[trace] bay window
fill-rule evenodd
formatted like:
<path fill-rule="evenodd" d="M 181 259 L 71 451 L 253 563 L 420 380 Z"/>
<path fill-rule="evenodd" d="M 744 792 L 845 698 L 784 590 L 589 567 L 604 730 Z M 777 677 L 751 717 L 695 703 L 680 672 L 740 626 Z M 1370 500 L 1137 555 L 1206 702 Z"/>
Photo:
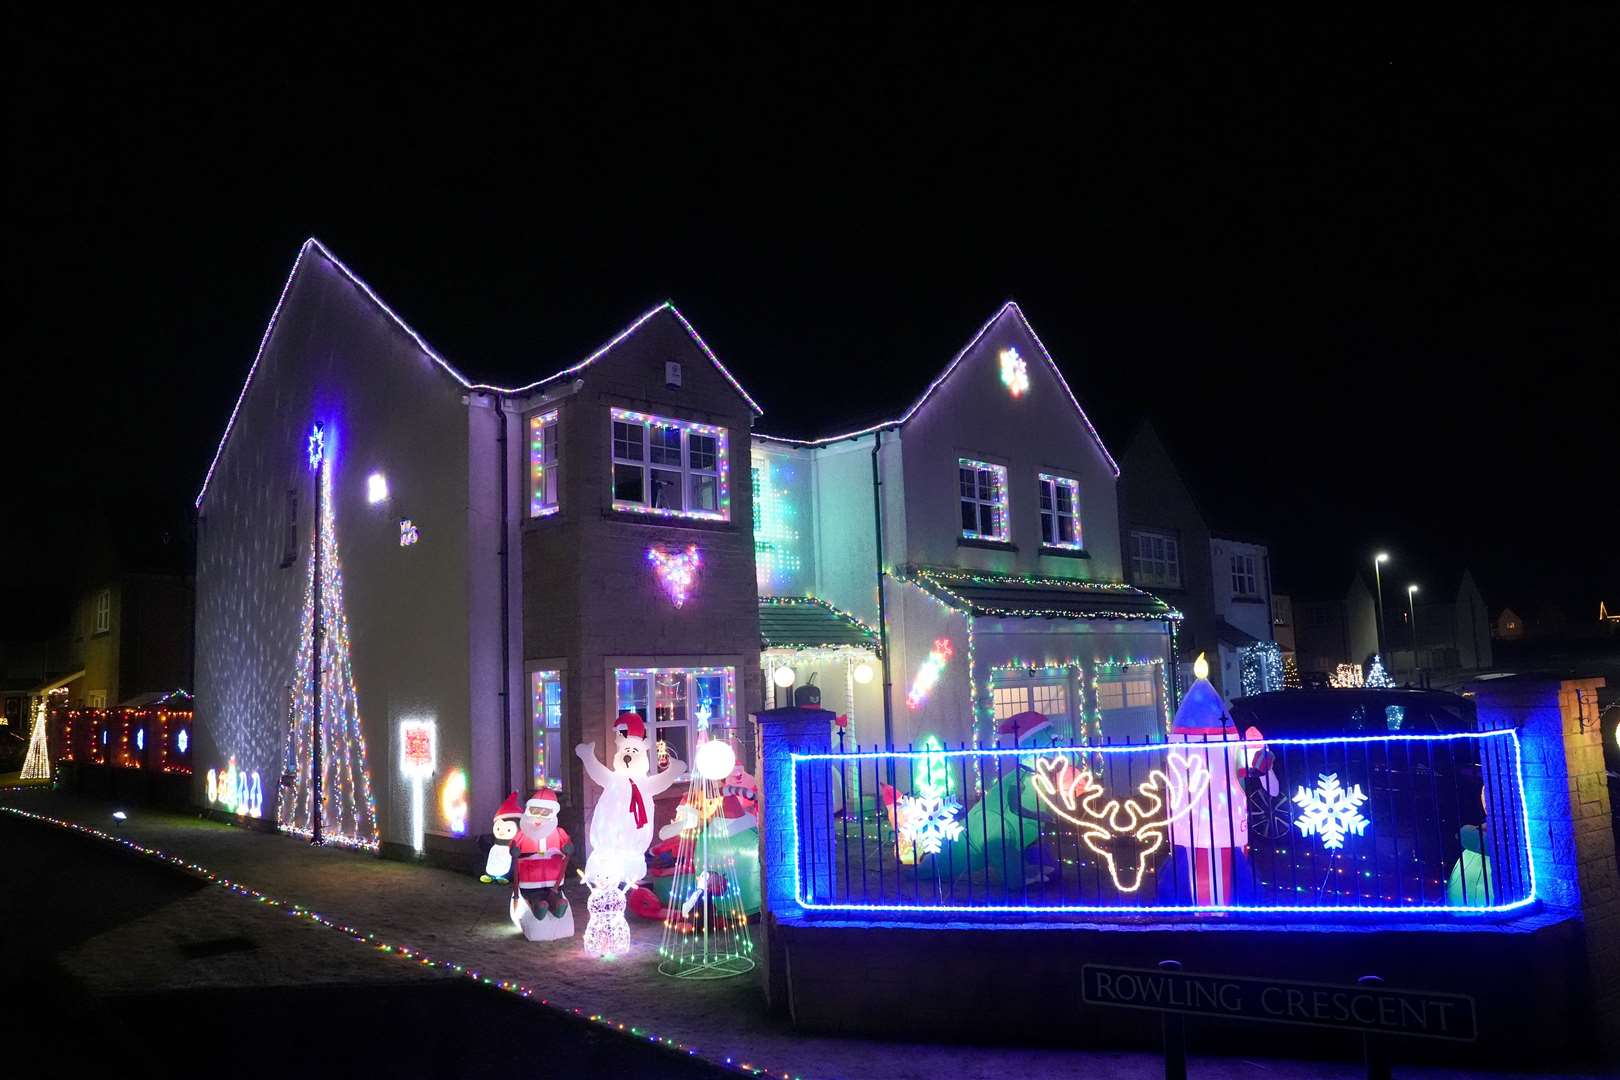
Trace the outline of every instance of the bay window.
<path fill-rule="evenodd" d="M 615 668 L 616 712 L 637 712 L 647 722 L 650 736 L 656 743 L 659 769 L 675 758 L 690 768 L 696 745 L 710 736 L 732 740 L 735 723 L 735 669 L 728 667 L 654 668 Z"/>
<path fill-rule="evenodd" d="M 554 670 L 535 670 L 530 675 L 531 684 L 530 735 L 532 790 L 547 788 L 557 791 L 563 790 L 566 771 L 566 758 L 563 748 L 563 690 L 561 672 Z"/>
<path fill-rule="evenodd" d="M 616 408 L 612 409 L 613 509 L 715 520 L 729 520 L 728 444 L 726 428 L 659 417 Z"/>
<path fill-rule="evenodd" d="M 529 417 L 530 506 L 529 513 L 530 518 L 545 516 L 556 512 L 560 507 L 560 473 L 559 414 L 556 409 L 545 413 L 538 413 Z"/>

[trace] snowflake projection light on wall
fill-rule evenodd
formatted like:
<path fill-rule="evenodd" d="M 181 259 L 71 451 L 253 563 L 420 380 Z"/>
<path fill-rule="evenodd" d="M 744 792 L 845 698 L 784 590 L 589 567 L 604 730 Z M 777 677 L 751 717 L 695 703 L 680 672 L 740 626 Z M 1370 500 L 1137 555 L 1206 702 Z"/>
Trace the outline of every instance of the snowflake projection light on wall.
<path fill-rule="evenodd" d="M 1026 362 L 1021 358 L 1016 348 L 1009 347 L 1000 351 L 999 355 L 1001 380 L 1012 396 L 1019 397 L 1029 389 L 1029 380 Z"/>
<path fill-rule="evenodd" d="M 1292 800 L 1303 810 L 1295 822 L 1304 837 L 1320 834 L 1324 849 L 1340 849 L 1347 834 L 1362 836 L 1371 822 L 1359 809 L 1368 799 L 1358 783 L 1347 789 L 1343 787 L 1336 773 L 1321 773 L 1314 791 L 1300 785 Z"/>
<path fill-rule="evenodd" d="M 948 638 L 939 638 L 934 641 L 932 650 L 920 666 L 906 699 L 909 707 L 918 710 L 938 682 L 946 666 L 954 654 L 954 648 Z"/>
<path fill-rule="evenodd" d="M 696 583 L 697 571 L 701 564 L 701 557 L 697 545 L 688 545 L 683 551 L 673 552 L 661 546 L 654 545 L 647 550 L 647 559 L 653 566 L 659 582 L 677 608 L 683 607 Z"/>
<path fill-rule="evenodd" d="M 415 545 L 419 539 L 419 531 L 411 519 L 399 519 L 399 546 L 404 547 Z"/>

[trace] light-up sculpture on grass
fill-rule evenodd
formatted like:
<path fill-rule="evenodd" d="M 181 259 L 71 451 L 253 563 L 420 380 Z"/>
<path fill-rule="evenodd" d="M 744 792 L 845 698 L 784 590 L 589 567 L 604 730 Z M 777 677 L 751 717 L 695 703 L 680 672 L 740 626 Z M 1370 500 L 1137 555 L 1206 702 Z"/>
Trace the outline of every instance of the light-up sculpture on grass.
<path fill-rule="evenodd" d="M 1362 836 L 1371 822 L 1359 810 L 1368 798 L 1359 784 L 1344 788 L 1336 773 L 1320 773 L 1314 790 L 1299 786 L 1293 799 L 1303 812 L 1294 820 L 1303 837 L 1321 836 L 1323 849 L 1333 850 L 1342 848 L 1346 835 Z"/>
<path fill-rule="evenodd" d="M 588 870 L 581 873 L 590 892 L 587 902 L 588 919 L 582 942 L 585 953 L 595 958 L 611 960 L 627 952 L 630 946 L 630 930 L 625 917 L 626 893 L 621 883 L 613 876 L 601 874 L 593 875 Z"/>
<path fill-rule="evenodd" d="M 912 792 L 896 798 L 891 824 L 896 829 L 898 858 L 903 865 L 913 865 L 922 855 L 938 855 L 944 844 L 959 839 L 965 827 L 958 818 L 963 806 L 952 795 L 954 782 L 943 754 L 943 746 L 934 735 L 923 739 L 924 752 L 912 759 Z"/>
<path fill-rule="evenodd" d="M 437 760 L 437 739 L 436 724 L 430 720 L 404 720 L 400 726 L 401 748 L 401 772 L 411 789 L 411 833 L 414 850 L 420 855 L 424 849 L 425 827 L 425 806 L 424 787 L 435 769 Z"/>
<path fill-rule="evenodd" d="M 51 776 L 51 766 L 48 748 L 48 706 L 46 697 L 42 695 L 36 699 L 29 745 L 20 776 L 20 780 L 49 780 Z"/>
<path fill-rule="evenodd" d="M 660 949 L 660 972 L 682 979 L 717 979 L 745 973 L 754 967 L 742 881 L 751 877 L 757 899 L 757 831 L 753 845 L 735 842 L 741 833 L 757 828 L 756 820 L 706 812 L 715 801 L 725 802 L 720 790 L 739 771 L 730 744 L 713 738 L 699 747 L 695 756 L 698 776 L 690 784 L 685 806 L 691 808 L 685 818 L 697 824 L 680 832 L 676 860 L 677 873 L 672 877 Z"/>
<path fill-rule="evenodd" d="M 329 455 L 316 459 L 324 442 L 319 427 L 311 436 L 311 460 L 318 460 L 320 558 L 312 551 L 307 578 L 299 650 L 295 666 L 297 688 L 284 756 L 290 775 L 290 786 L 278 803 L 278 825 L 285 831 L 307 836 L 313 835 L 316 789 L 313 774 L 311 741 L 318 735 L 322 751 L 318 789 L 323 839 L 347 845 L 375 849 L 379 844 L 378 817 L 372 787 L 357 691 L 353 677 L 342 568 L 335 526 L 334 500 L 331 496 L 333 463 Z M 319 567 L 320 632 L 316 633 L 317 563 Z M 317 666 L 314 645 L 317 635 L 322 643 Z M 321 674 L 318 696 L 313 675 L 317 668 Z"/>

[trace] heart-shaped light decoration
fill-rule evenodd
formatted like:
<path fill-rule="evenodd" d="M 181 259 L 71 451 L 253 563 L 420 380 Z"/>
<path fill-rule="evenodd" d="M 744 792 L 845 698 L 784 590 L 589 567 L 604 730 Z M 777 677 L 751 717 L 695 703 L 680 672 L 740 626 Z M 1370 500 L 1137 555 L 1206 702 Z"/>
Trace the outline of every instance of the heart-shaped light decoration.
<path fill-rule="evenodd" d="M 661 546 L 653 546 L 647 550 L 648 561 L 652 564 L 660 584 L 669 596 L 675 607 L 679 608 L 683 606 L 695 584 L 698 569 L 702 563 L 697 545 L 690 545 L 682 551 L 671 551 Z"/>

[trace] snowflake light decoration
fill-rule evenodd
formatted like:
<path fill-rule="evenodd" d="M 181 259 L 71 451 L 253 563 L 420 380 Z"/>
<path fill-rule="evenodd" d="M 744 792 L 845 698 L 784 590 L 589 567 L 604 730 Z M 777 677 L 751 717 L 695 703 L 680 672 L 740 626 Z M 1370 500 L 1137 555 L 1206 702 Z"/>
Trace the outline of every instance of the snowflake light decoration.
<path fill-rule="evenodd" d="M 896 811 L 897 826 L 902 842 L 916 847 L 922 854 L 937 854 L 941 849 L 943 841 L 960 839 L 965 827 L 955 816 L 963 809 L 957 800 L 946 795 L 942 789 L 930 793 L 901 796 Z"/>
<path fill-rule="evenodd" d="M 1009 347 L 1002 350 L 999 354 L 1001 380 L 1008 389 L 1012 396 L 1018 397 L 1028 390 L 1030 384 L 1026 363 L 1020 356 L 1016 348 Z"/>
<path fill-rule="evenodd" d="M 1299 785 L 1293 800 L 1304 812 L 1294 821 L 1304 837 L 1320 834 L 1324 849 L 1342 849 L 1346 833 L 1362 836 L 1370 822 L 1359 810 L 1368 797 L 1357 784 L 1345 790 L 1336 773 L 1321 773 L 1314 791 Z"/>

